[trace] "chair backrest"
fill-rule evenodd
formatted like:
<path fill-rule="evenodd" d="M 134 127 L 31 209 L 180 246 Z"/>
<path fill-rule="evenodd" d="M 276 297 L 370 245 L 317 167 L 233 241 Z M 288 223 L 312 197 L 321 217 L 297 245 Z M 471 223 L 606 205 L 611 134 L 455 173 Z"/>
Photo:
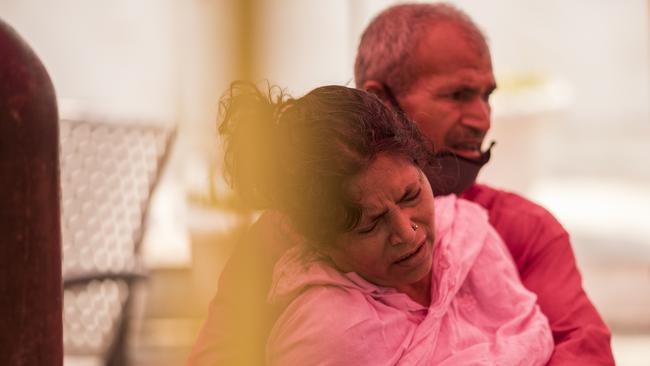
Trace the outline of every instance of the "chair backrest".
<path fill-rule="evenodd" d="M 144 232 L 145 218 L 152 193 L 158 180 L 174 137 L 174 129 L 159 126 L 65 120 L 60 120 L 60 140 L 63 271 L 64 287 L 64 347 L 66 355 L 89 355 L 108 360 L 113 353 L 122 352 L 124 338 L 128 316 L 128 305 L 134 281 L 143 274 L 139 253 L 139 247 Z"/>

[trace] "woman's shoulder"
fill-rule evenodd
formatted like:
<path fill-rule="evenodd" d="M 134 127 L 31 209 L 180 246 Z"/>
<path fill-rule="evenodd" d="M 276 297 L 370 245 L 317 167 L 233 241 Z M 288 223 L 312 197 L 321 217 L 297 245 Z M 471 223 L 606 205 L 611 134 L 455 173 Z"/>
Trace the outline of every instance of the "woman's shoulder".
<path fill-rule="evenodd" d="M 333 289 L 340 288 L 345 288 L 350 287 L 354 288 L 354 283 L 349 280 L 345 275 L 337 270 L 321 255 L 305 244 L 301 244 L 293 247 L 286 252 L 275 265 L 273 272 L 272 284 L 268 296 L 268 301 L 272 303 L 281 302 L 287 303 L 294 300 L 297 297 L 303 297 L 307 294 L 320 293 L 312 289 L 320 289 L 328 292 L 333 291 L 338 294 L 340 292 Z M 338 296 L 332 295 L 333 299 Z"/>
<path fill-rule="evenodd" d="M 369 295 L 359 290 L 335 286 L 315 286 L 307 288 L 290 303 L 274 326 L 267 345 L 268 364 L 314 364 L 325 365 L 380 364 L 385 360 L 392 360 L 403 346 L 397 337 L 386 337 L 387 334 L 395 334 L 412 331 L 407 329 L 408 322 L 404 319 L 392 322 L 382 315 Z"/>
<path fill-rule="evenodd" d="M 342 329 L 348 329 L 353 325 L 359 323 L 366 323 L 377 315 L 373 308 L 372 299 L 361 291 L 357 289 L 326 285 L 318 285 L 305 288 L 288 306 L 281 316 L 283 322 L 290 323 L 311 329 L 323 328 L 322 331 L 335 334 Z"/>

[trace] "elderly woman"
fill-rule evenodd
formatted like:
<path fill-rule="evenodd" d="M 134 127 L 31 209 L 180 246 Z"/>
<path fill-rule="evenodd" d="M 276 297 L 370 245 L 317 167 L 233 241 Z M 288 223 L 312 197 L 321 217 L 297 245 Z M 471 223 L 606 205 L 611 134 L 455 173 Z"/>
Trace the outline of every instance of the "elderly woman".
<path fill-rule="evenodd" d="M 554 347 L 547 320 L 537 307 L 535 296 L 523 287 L 503 242 L 489 224 L 485 213 L 476 205 L 449 196 L 434 199 L 429 182 L 436 183 L 436 171 L 424 139 L 412 122 L 386 108 L 376 97 L 359 90 L 338 86 L 319 87 L 301 98 L 291 99 L 270 90 L 268 95 L 245 83 L 235 83 L 222 101 L 221 134 L 226 138 L 226 168 L 231 185 L 251 204 L 280 211 L 289 218 L 294 230 L 306 239 L 285 253 L 276 265 L 268 301 L 285 307 L 267 341 L 266 358 L 269 365 L 459 365 L 463 364 L 544 365 L 549 358 Z"/>

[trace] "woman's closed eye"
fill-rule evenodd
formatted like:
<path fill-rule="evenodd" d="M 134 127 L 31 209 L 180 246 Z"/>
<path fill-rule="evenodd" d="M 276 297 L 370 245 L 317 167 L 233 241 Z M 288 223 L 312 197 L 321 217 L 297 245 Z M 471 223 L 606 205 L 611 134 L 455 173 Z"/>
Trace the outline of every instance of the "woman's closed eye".
<path fill-rule="evenodd" d="M 421 187 L 416 190 L 411 191 L 406 194 L 402 200 L 402 202 L 406 202 L 406 203 L 415 201 L 420 195 L 422 190 Z"/>
<path fill-rule="evenodd" d="M 370 224 L 363 227 L 357 231 L 360 234 L 368 234 L 372 232 L 377 226 L 378 220 L 376 220 Z"/>

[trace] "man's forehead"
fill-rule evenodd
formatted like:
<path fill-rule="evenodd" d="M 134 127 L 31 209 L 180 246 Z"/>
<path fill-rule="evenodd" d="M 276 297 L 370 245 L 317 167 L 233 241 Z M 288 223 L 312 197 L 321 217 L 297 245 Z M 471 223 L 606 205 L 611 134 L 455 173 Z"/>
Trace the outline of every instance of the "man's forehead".
<path fill-rule="evenodd" d="M 423 29 L 423 34 L 416 51 L 416 62 L 421 71 L 432 73 L 447 73 L 462 68 L 473 68 L 482 70 L 492 72 L 491 56 L 488 48 L 482 39 L 478 39 L 466 35 L 468 31 L 457 25 L 449 23 L 431 25 Z"/>

